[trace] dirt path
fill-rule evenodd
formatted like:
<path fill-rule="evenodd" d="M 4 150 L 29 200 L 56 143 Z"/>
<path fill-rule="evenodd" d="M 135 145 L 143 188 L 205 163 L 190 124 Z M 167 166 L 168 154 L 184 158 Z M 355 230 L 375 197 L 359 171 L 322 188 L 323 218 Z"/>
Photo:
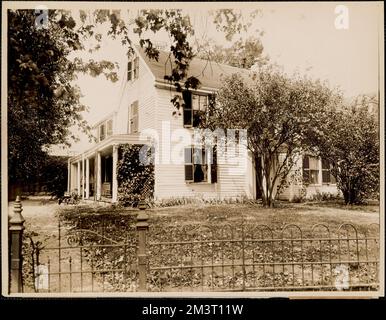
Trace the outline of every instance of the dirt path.
<path fill-rule="evenodd" d="M 90 275 L 86 273 L 81 275 L 81 270 L 91 270 L 85 258 L 81 256 L 80 250 L 75 249 L 61 250 L 60 268 L 59 265 L 59 253 L 57 249 L 50 249 L 59 247 L 58 216 L 57 212 L 61 206 L 55 201 L 49 201 L 45 198 L 35 198 L 30 200 L 22 200 L 23 209 L 22 214 L 25 220 L 25 234 L 30 235 L 35 243 L 40 241 L 44 248 L 39 256 L 40 260 L 39 263 L 49 269 L 49 273 L 52 274 L 43 286 L 49 285 L 51 291 L 69 292 L 86 291 L 98 291 L 101 285 L 96 278 L 91 285 Z M 24 286 L 24 292 L 35 292 L 30 283 Z M 62 235 L 61 246 L 68 246 L 62 230 Z M 13 207 L 14 203 L 9 202 L 9 214 L 12 214 Z M 65 273 L 60 277 L 60 286 L 58 271 Z M 47 288 L 41 291 L 47 292 Z"/>

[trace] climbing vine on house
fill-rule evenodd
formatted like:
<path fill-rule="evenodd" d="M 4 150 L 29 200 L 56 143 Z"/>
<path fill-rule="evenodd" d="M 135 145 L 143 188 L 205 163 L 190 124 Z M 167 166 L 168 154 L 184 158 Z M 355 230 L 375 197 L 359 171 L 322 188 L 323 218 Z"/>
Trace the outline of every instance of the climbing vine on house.
<path fill-rule="evenodd" d="M 127 144 L 119 146 L 119 158 L 117 166 L 118 192 L 118 201 L 125 206 L 136 206 L 143 195 L 146 201 L 153 197 L 154 189 L 154 161 L 149 161 L 145 166 L 140 160 L 140 152 L 144 150 L 149 160 L 151 159 L 151 149 L 142 149 L 143 145 L 132 145 Z"/>

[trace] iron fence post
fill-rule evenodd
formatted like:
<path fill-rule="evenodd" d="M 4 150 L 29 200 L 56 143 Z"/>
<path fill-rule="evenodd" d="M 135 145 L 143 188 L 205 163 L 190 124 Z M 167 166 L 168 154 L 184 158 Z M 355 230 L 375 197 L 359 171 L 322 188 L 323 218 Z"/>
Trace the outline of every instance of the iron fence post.
<path fill-rule="evenodd" d="M 15 201 L 13 213 L 9 220 L 9 234 L 10 244 L 9 248 L 10 258 L 10 293 L 19 293 L 23 291 L 22 284 L 22 240 L 25 220 L 21 214 L 22 210 L 22 206 L 19 195 L 17 196 Z"/>
<path fill-rule="evenodd" d="M 136 225 L 138 244 L 137 248 L 137 252 L 139 280 L 139 291 L 146 291 L 147 269 L 147 265 L 146 242 L 146 234 L 148 230 L 149 226 L 148 222 L 148 215 L 142 212 L 140 212 L 137 217 L 137 221 Z"/>

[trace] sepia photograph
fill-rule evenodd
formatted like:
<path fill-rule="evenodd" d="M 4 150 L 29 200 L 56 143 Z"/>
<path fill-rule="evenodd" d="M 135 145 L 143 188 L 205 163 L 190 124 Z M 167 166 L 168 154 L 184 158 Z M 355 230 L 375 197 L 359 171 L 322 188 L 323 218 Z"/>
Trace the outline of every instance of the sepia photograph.
<path fill-rule="evenodd" d="M 68 2 L 2 2 L 2 92 L 1 96 L 2 180 L 1 250 L 2 258 L 2 295 L 8 297 L 180 297 L 233 298 L 287 297 L 384 298 L 384 2 Z M 218 305 L 216 310 L 192 304 L 184 314 L 243 314 L 243 305 Z M 150 305 L 141 311 L 144 315 L 176 315 L 181 310 Z"/>

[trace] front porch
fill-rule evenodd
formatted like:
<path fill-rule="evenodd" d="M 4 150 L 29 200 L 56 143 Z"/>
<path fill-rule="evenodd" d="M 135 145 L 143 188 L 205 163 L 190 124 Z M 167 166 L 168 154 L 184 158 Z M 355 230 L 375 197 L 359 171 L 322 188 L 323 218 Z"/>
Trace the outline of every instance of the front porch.
<path fill-rule="evenodd" d="M 120 144 L 145 144 L 149 142 L 141 140 L 138 135 L 116 135 L 110 137 L 84 153 L 69 159 L 68 164 L 68 181 L 67 190 L 70 194 L 74 192 L 83 200 L 110 202 L 117 203 L 118 197 L 117 164 L 118 162 L 118 149 Z"/>

